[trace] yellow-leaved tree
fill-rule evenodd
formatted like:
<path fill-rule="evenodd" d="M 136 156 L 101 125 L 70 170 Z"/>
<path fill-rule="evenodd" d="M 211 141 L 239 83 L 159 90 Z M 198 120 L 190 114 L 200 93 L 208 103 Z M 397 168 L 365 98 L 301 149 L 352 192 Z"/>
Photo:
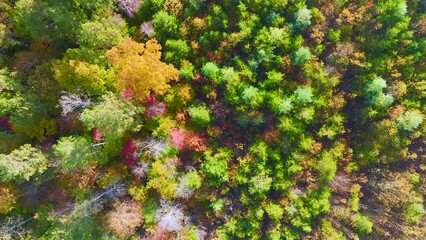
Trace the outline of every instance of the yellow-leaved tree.
<path fill-rule="evenodd" d="M 107 52 L 108 59 L 117 73 L 117 86 L 119 90 L 130 89 L 134 91 L 133 95 L 135 99 L 143 101 L 152 93 L 159 95 L 163 95 L 171 88 L 168 83 L 173 80 L 177 81 L 179 71 L 170 64 L 167 64 L 161 61 L 161 45 L 155 40 L 148 40 L 145 44 L 136 42 L 129 38 L 128 38 L 118 46 L 111 49 Z"/>

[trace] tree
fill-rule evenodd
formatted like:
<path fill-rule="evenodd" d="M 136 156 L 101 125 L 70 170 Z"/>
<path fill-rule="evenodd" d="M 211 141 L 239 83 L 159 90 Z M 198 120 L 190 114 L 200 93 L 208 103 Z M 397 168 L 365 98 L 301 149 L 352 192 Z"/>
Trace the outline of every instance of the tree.
<path fill-rule="evenodd" d="M 84 109 L 80 117 L 83 124 L 86 128 L 90 130 L 97 127 L 105 136 L 106 141 L 122 137 L 126 131 L 137 131 L 140 127 L 140 123 L 138 123 L 136 116 L 141 109 L 129 101 L 123 101 L 111 94 L 107 94 L 103 96 L 103 101 L 93 107 Z"/>
<path fill-rule="evenodd" d="M 164 50 L 165 50 L 164 60 L 173 64 L 176 66 L 181 66 L 182 61 L 188 58 L 189 55 L 191 50 L 186 41 L 182 40 L 175 40 L 169 39 L 165 41 L 165 46 Z"/>
<path fill-rule="evenodd" d="M 142 141 L 137 141 L 136 145 L 138 149 L 136 153 L 137 156 L 140 156 L 145 155 L 152 158 L 156 158 L 160 157 L 166 153 L 169 149 L 170 145 L 165 141 L 161 139 L 157 139 L 152 137 L 148 137 L 148 138 Z"/>
<path fill-rule="evenodd" d="M 142 210 L 140 205 L 135 202 L 131 201 L 127 201 L 123 202 L 118 202 L 114 203 L 112 210 L 106 214 L 105 219 L 107 229 L 112 232 L 121 239 L 127 239 L 131 237 L 135 232 L 138 227 L 142 225 Z"/>
<path fill-rule="evenodd" d="M 62 95 L 59 101 L 59 105 L 62 109 L 62 116 L 65 116 L 74 111 L 86 108 L 92 104 L 90 99 L 87 95 L 79 96 L 78 95 L 69 93 L 69 92 L 64 91 L 63 90 Z"/>
<path fill-rule="evenodd" d="M 99 96 L 103 94 L 108 90 L 112 90 L 114 86 L 114 79 L 115 75 L 113 69 L 106 69 L 101 66 L 96 64 L 92 64 L 88 62 L 79 60 L 72 59 L 70 55 L 66 55 L 62 60 L 53 60 L 53 68 L 54 76 L 62 88 L 69 92 L 75 93 L 79 90 L 82 90 L 87 93 L 93 95 Z"/>
<path fill-rule="evenodd" d="M 330 220 L 326 219 L 321 221 L 321 239 L 330 240 L 344 240 L 346 239 L 343 234 L 343 233 L 334 228 Z"/>
<path fill-rule="evenodd" d="M 218 66 L 215 62 L 208 62 L 204 64 L 201 70 L 203 74 L 204 75 L 209 78 L 213 80 L 215 82 L 217 82 L 219 79 L 220 68 Z"/>
<path fill-rule="evenodd" d="M 423 217 L 426 212 L 424 208 L 422 198 L 419 199 L 422 201 L 415 201 L 408 204 L 404 210 L 404 217 L 405 221 L 411 224 L 419 224 L 421 221 Z"/>
<path fill-rule="evenodd" d="M 296 19 L 295 27 L 300 30 L 303 30 L 307 28 L 311 23 L 311 18 L 312 18 L 311 14 L 311 10 L 310 10 L 305 7 L 298 10 L 295 15 L 295 21 Z"/>
<path fill-rule="evenodd" d="M 121 157 L 124 162 L 125 163 L 130 167 L 135 167 L 137 159 L 137 153 L 136 155 L 137 148 L 136 141 L 134 140 L 127 140 L 121 149 Z"/>
<path fill-rule="evenodd" d="M 170 142 L 174 147 L 180 151 L 184 150 L 185 146 L 185 130 L 181 128 L 172 128 L 170 131 Z"/>
<path fill-rule="evenodd" d="M 172 199 L 174 196 L 178 185 L 177 182 L 177 168 L 180 163 L 179 159 L 176 157 L 169 157 L 162 160 L 160 159 L 155 161 L 152 165 L 151 171 L 149 173 L 148 177 L 149 181 L 148 182 L 148 186 L 156 190 L 160 193 L 163 198 L 168 199 Z"/>
<path fill-rule="evenodd" d="M 280 205 L 272 203 L 269 203 L 266 207 L 265 205 L 265 210 L 269 217 L 273 220 L 277 220 L 279 221 L 282 217 L 284 213 L 284 211 L 282 207 Z"/>
<path fill-rule="evenodd" d="M 211 113 L 209 109 L 204 105 L 192 105 L 192 106 L 188 108 L 188 113 L 192 121 L 202 127 L 206 127 L 211 121 Z"/>
<path fill-rule="evenodd" d="M 128 17 L 132 18 L 134 17 L 143 1 L 141 0 L 119 0 L 118 3 L 118 8 L 125 13 Z"/>
<path fill-rule="evenodd" d="M 272 181 L 273 179 L 266 174 L 265 173 L 261 173 L 257 175 L 250 179 L 250 184 L 248 189 L 249 193 L 257 197 L 264 198 L 271 187 Z"/>
<path fill-rule="evenodd" d="M 153 17 L 153 23 L 155 27 L 155 37 L 160 40 L 159 41 L 164 43 L 167 39 L 173 39 L 177 37 L 178 30 L 179 26 L 179 22 L 177 18 L 174 16 L 170 15 L 165 11 L 164 10 L 157 12 Z"/>
<path fill-rule="evenodd" d="M 13 210 L 15 204 L 19 196 L 19 194 L 18 189 L 11 184 L 10 183 L 6 183 L 0 182 L 0 214 L 6 214 L 12 210 Z"/>
<path fill-rule="evenodd" d="M 77 34 L 77 39 L 78 43 L 84 46 L 94 49 L 107 49 L 113 46 L 117 45 L 124 40 L 127 34 L 127 30 L 126 23 L 124 20 L 114 13 L 101 11 L 95 14 L 90 21 L 88 21 L 82 24 L 80 29 Z"/>
<path fill-rule="evenodd" d="M 259 89 L 253 86 L 249 86 L 245 88 L 244 89 L 242 93 L 241 98 L 242 99 L 244 103 L 253 108 L 257 108 L 261 106 L 263 102 L 263 96 L 262 92 L 259 91 Z"/>
<path fill-rule="evenodd" d="M 157 209 L 156 214 L 157 228 L 161 229 L 158 231 L 162 231 L 171 232 L 181 230 L 183 227 L 184 213 L 180 205 L 170 201 L 162 200 L 161 201 L 161 205 L 159 209 Z"/>
<path fill-rule="evenodd" d="M 117 73 L 117 81 L 119 90 L 130 89 L 134 91 L 134 97 L 136 100 L 143 101 L 148 97 L 150 93 L 154 93 L 157 95 L 164 95 L 170 88 L 169 81 L 173 80 L 177 80 L 178 72 L 172 65 L 161 62 L 161 46 L 154 40 L 150 40 L 144 44 L 136 42 L 130 39 L 127 39 L 118 46 L 107 51 L 108 60 L 110 61 Z"/>
<path fill-rule="evenodd" d="M 271 100 L 270 103 L 272 111 L 276 114 L 286 114 L 290 112 L 291 111 L 293 107 L 293 103 L 291 99 L 292 98 L 285 97 L 281 97 L 274 95 L 273 95 Z"/>
<path fill-rule="evenodd" d="M 156 95 L 152 94 L 144 101 L 145 109 L 144 115 L 149 122 L 153 117 L 158 117 L 164 115 L 167 111 L 167 107 L 166 103 L 157 101 L 155 96 Z"/>
<path fill-rule="evenodd" d="M 150 22 L 145 22 L 141 24 L 140 29 L 140 34 L 149 38 L 153 37 L 155 32 L 155 29 L 153 24 L 152 21 L 148 21 Z"/>
<path fill-rule="evenodd" d="M 0 180 L 3 181 L 10 182 L 12 181 L 19 184 L 29 180 L 32 176 L 37 176 L 43 173 L 47 168 L 48 161 L 42 153 L 37 149 L 28 144 L 24 145 L 8 154 L 9 155 L 0 154 Z"/>
<path fill-rule="evenodd" d="M 396 119 L 397 123 L 397 127 L 400 129 L 408 131 L 413 131 L 418 128 L 423 121 L 423 115 L 417 111 L 406 111 Z"/>
<path fill-rule="evenodd" d="M 309 47 L 300 47 L 297 51 L 293 52 L 291 56 L 292 56 L 292 64 L 295 65 L 301 65 L 306 62 L 306 61 L 311 59 L 311 52 Z"/>
<path fill-rule="evenodd" d="M 367 100 L 372 104 L 379 107 L 386 108 L 390 106 L 393 102 L 394 100 L 392 95 L 388 93 L 387 94 L 383 93 L 383 89 L 387 87 L 386 81 L 383 78 L 379 77 L 375 77 L 374 79 L 369 82 L 366 86 Z"/>
<path fill-rule="evenodd" d="M 71 170 L 80 167 L 82 167 L 94 162 L 97 162 L 101 164 L 105 162 L 106 160 L 100 148 L 103 144 L 93 144 L 88 138 L 80 136 L 72 136 L 68 137 L 64 137 L 60 138 L 58 142 L 53 147 L 55 155 L 56 155 L 61 159 L 61 163 L 62 167 L 66 170 Z"/>
<path fill-rule="evenodd" d="M 186 175 L 181 176 L 179 184 L 177 188 L 176 189 L 175 194 L 177 197 L 187 199 L 191 197 L 194 191 L 195 190 L 199 189 L 201 186 L 201 179 L 199 175 L 198 175 L 196 171 L 191 171 L 185 174 Z"/>
<path fill-rule="evenodd" d="M 373 225 L 368 216 L 359 214 L 354 215 L 356 216 L 352 219 L 352 224 L 357 231 L 360 235 L 365 235 L 371 233 Z"/>
<path fill-rule="evenodd" d="M 207 175 L 208 179 L 209 185 L 214 186 L 218 186 L 224 182 L 226 182 L 229 180 L 228 165 L 228 161 L 232 155 L 231 151 L 222 148 L 219 152 L 214 154 L 210 151 L 204 152 L 204 160 L 201 165 L 201 170 Z"/>
<path fill-rule="evenodd" d="M 15 111 L 21 107 L 23 99 L 22 100 L 21 92 L 23 92 L 25 88 L 24 87 L 19 80 L 18 76 L 16 72 L 10 72 L 7 68 L 2 68 L 0 71 L 0 105 L 2 106 L 0 109 L 0 116 L 2 117 L 9 116 Z"/>
<path fill-rule="evenodd" d="M 62 92 L 62 87 L 54 77 L 54 75 L 51 62 L 47 62 L 37 66 L 28 78 L 27 83 L 29 86 L 29 93 L 37 95 L 44 106 L 49 113 L 56 114 L 57 110 L 57 104 Z"/>
<path fill-rule="evenodd" d="M 111 9 L 115 1 L 111 0 L 89 1 L 67 0 L 59 2 L 54 0 L 18 0 L 15 5 L 14 20 L 19 33 L 33 39 L 40 39 L 47 36 L 52 40 L 58 40 L 67 39 L 72 40 L 81 25 L 88 20 L 93 13 L 100 9 Z"/>
<path fill-rule="evenodd" d="M 298 103 L 305 104 L 310 103 L 314 100 L 312 100 L 313 95 L 312 90 L 310 86 L 305 88 L 303 88 L 299 86 L 294 92 L 295 100 L 296 98 L 296 103 Z"/>

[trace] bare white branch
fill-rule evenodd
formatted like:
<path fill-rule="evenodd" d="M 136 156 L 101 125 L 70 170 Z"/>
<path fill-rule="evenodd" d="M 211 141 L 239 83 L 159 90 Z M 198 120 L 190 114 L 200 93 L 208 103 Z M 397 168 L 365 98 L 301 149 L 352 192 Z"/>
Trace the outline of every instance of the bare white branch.
<path fill-rule="evenodd" d="M 141 0 L 119 0 L 118 3 L 118 8 L 122 11 L 129 17 L 134 17 L 139 7 L 142 2 Z"/>
<path fill-rule="evenodd" d="M 78 109 L 84 108 L 92 104 L 90 98 L 87 97 L 89 96 L 84 95 L 80 97 L 80 96 L 64 91 L 63 90 L 63 94 L 60 99 L 58 107 L 62 107 L 62 116 L 66 116 L 69 113 L 74 111 Z"/>
<path fill-rule="evenodd" d="M 138 162 L 135 167 L 132 168 L 132 173 L 136 178 L 141 179 L 145 178 L 146 176 L 149 171 L 149 164 L 144 162 Z"/>
<path fill-rule="evenodd" d="M 153 24 L 152 21 L 148 21 L 150 22 L 145 22 L 141 24 L 140 29 L 140 31 L 141 35 L 145 35 L 149 38 L 150 38 L 154 35 L 154 31 L 155 29 Z"/>
<path fill-rule="evenodd" d="M 139 157 L 145 154 L 150 157 L 152 158 L 156 158 L 161 156 L 165 153 L 166 153 L 170 146 L 167 142 L 161 139 L 158 139 L 151 137 L 143 141 L 137 142 L 136 145 L 138 149 L 137 153 L 136 151 L 136 156 Z"/>
<path fill-rule="evenodd" d="M 165 230 L 165 231 L 169 232 L 181 230 L 183 227 L 183 222 L 185 217 L 182 209 L 179 204 L 174 203 L 170 201 L 162 200 L 161 201 L 161 207 L 157 210 L 156 217 L 158 223 L 158 227 Z"/>

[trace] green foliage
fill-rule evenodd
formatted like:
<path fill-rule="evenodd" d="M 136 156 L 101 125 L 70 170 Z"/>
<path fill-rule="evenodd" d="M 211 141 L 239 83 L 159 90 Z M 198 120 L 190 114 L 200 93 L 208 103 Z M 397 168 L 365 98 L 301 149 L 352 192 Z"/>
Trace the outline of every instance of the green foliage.
<path fill-rule="evenodd" d="M 283 83 L 284 79 L 284 74 L 275 70 L 274 70 L 267 72 L 267 78 L 266 80 L 261 82 L 261 84 L 262 88 L 266 88 L 275 89 L 279 87 Z"/>
<path fill-rule="evenodd" d="M 334 228 L 330 220 L 326 219 L 328 220 L 323 220 L 321 223 L 321 239 L 328 240 L 346 240 L 342 232 L 339 231 Z"/>
<path fill-rule="evenodd" d="M 293 103 L 291 99 L 291 98 L 275 96 L 273 96 L 270 103 L 272 111 L 277 114 L 286 114 L 290 112 L 293 108 Z"/>
<path fill-rule="evenodd" d="M 361 188 L 362 187 L 358 184 L 354 184 L 350 189 L 350 194 L 349 205 L 352 211 L 357 212 L 359 211 L 359 204 L 360 198 L 359 200 L 359 195 Z"/>
<path fill-rule="evenodd" d="M 10 120 L 12 124 L 13 129 L 16 133 L 23 134 L 27 136 L 32 139 L 36 139 L 39 141 L 43 141 L 46 136 L 52 135 L 56 133 L 56 123 L 49 115 L 48 109 L 45 106 L 36 95 L 30 94 L 32 95 L 26 95 L 21 103 L 19 108 L 12 115 Z"/>
<path fill-rule="evenodd" d="M 100 95 L 106 93 L 106 91 L 114 88 L 115 80 L 115 75 L 113 69 L 105 69 L 99 65 L 88 63 L 88 62 L 65 58 L 62 61 L 56 60 L 53 63 L 53 69 L 55 78 L 63 88 L 69 92 L 77 92 L 79 88 L 87 93 L 95 95 Z"/>
<path fill-rule="evenodd" d="M 152 225 L 155 224 L 156 216 L 156 211 L 158 207 L 158 203 L 153 198 L 149 198 L 145 203 L 142 210 L 143 212 L 144 219 L 144 223 L 148 225 Z"/>
<path fill-rule="evenodd" d="M 165 49 L 164 60 L 173 64 L 176 66 L 180 66 L 182 61 L 188 58 L 189 55 L 191 50 L 189 46 L 187 45 L 186 41 L 181 40 L 177 40 L 167 39 L 165 43 Z"/>
<path fill-rule="evenodd" d="M 219 82 L 222 83 L 226 83 L 233 84 L 237 83 L 240 79 L 240 77 L 237 71 L 232 67 L 223 67 L 220 71 L 221 74 L 220 75 Z"/>
<path fill-rule="evenodd" d="M 210 110 L 204 105 L 193 105 L 188 108 L 188 113 L 192 121 L 202 127 L 206 127 L 212 120 Z"/>
<path fill-rule="evenodd" d="M 88 108 L 83 111 L 80 118 L 84 126 L 89 130 L 97 127 L 104 135 L 105 133 L 106 140 L 123 137 L 126 131 L 137 131 L 140 127 L 140 123 L 135 120 L 137 114 L 142 112 L 141 109 L 132 104 L 132 102 L 120 100 L 112 94 L 103 95 L 103 101 L 91 108 Z"/>
<path fill-rule="evenodd" d="M 312 97 L 313 97 L 312 89 L 310 86 L 305 88 L 303 88 L 299 86 L 293 93 L 296 101 L 296 103 L 305 104 L 310 103 L 313 101 Z"/>
<path fill-rule="evenodd" d="M 91 20 L 86 22 L 81 25 L 81 28 L 78 32 L 76 37 L 79 44 L 94 49 L 106 49 L 119 44 L 126 37 L 127 29 L 125 21 L 120 17 L 107 12 L 100 12 L 93 16 Z"/>
<path fill-rule="evenodd" d="M 69 222 L 62 223 L 60 222 L 55 222 L 52 226 L 40 239 L 43 240 L 54 240 L 65 239 L 63 240 L 84 239 L 101 239 L 102 234 L 101 229 L 98 223 L 94 219 L 88 218 L 82 218 L 80 219 L 76 219 Z"/>
<path fill-rule="evenodd" d="M 164 0 L 144 0 L 140 6 L 138 10 L 138 14 L 140 19 L 143 21 L 150 20 L 155 13 L 163 8 Z"/>
<path fill-rule="evenodd" d="M 253 86 L 248 86 L 243 90 L 241 98 L 242 99 L 244 103 L 253 108 L 257 108 L 261 106 L 263 102 L 263 96 L 262 92 L 259 91 L 259 89 Z"/>
<path fill-rule="evenodd" d="M 17 149 L 16 149 L 7 155 L 0 154 L 0 180 L 8 182 L 14 182 L 19 184 L 29 180 L 32 176 L 36 176 L 42 174 L 47 168 L 48 161 L 41 151 L 35 148 L 28 144 L 26 144 Z"/>
<path fill-rule="evenodd" d="M 424 152 L 423 145 L 425 98 L 424 53 L 426 49 L 425 2 L 417 0 L 336 1 L 276 0 L 95 0 L 0 0 L 0 206 L 2 229 L 17 225 L 0 237 L 10 239 L 119 239 L 106 232 L 113 232 L 124 239 L 137 237 L 195 239 L 203 236 L 205 231 L 201 225 L 187 226 L 186 219 L 191 216 L 204 223 L 223 223 L 208 237 L 214 239 L 313 239 L 340 240 L 348 238 L 377 239 L 390 236 L 411 239 L 422 239 L 424 213 Z M 131 226 L 115 217 L 128 215 L 128 193 L 135 202 Z M 147 153 L 161 149 L 170 143 L 174 144 L 160 158 Z"/>
<path fill-rule="evenodd" d="M 257 175 L 250 179 L 248 191 L 249 191 L 249 193 L 257 197 L 261 197 L 262 198 L 266 196 L 265 194 L 268 192 L 271 187 L 272 181 L 273 179 L 264 173 L 261 173 Z"/>
<path fill-rule="evenodd" d="M 60 158 L 62 167 L 67 170 L 71 170 L 77 168 L 85 166 L 91 163 L 97 162 L 101 164 L 105 162 L 105 159 L 100 148 L 102 146 L 97 146 L 91 142 L 88 138 L 79 136 L 72 136 L 68 137 L 63 137 L 53 146 L 55 155 Z"/>
<path fill-rule="evenodd" d="M 280 220 L 282 217 L 284 213 L 284 211 L 279 204 L 269 203 L 265 208 L 265 210 L 269 217 L 273 220 Z"/>
<path fill-rule="evenodd" d="M 222 148 L 219 152 L 214 154 L 210 151 L 205 152 L 204 156 L 204 160 L 201 165 L 201 169 L 207 176 L 208 180 L 208 184 L 212 186 L 218 186 L 224 182 L 226 182 L 229 180 L 228 165 L 228 161 L 232 155 L 231 151 Z"/>
<path fill-rule="evenodd" d="M 307 28 L 311 23 L 311 18 L 312 18 L 311 14 L 311 10 L 310 10 L 305 7 L 298 10 L 295 15 L 295 27 L 298 29 L 303 30 Z"/>
<path fill-rule="evenodd" d="M 203 74 L 204 75 L 209 78 L 213 80 L 214 82 L 218 82 L 219 78 L 220 69 L 216 63 L 214 62 L 208 62 L 204 64 L 201 70 Z"/>
<path fill-rule="evenodd" d="M 393 102 L 394 100 L 392 95 L 388 93 L 387 94 L 383 93 L 383 89 L 387 87 L 386 81 L 383 78 L 379 77 L 375 77 L 372 81 L 367 84 L 366 88 L 367 98 L 370 103 L 374 105 L 379 107 L 386 108 L 390 106 Z"/>
<path fill-rule="evenodd" d="M 404 210 L 404 215 L 403 213 L 404 219 L 405 221 L 410 224 L 419 224 L 421 221 L 423 217 L 426 212 L 423 205 L 423 201 L 415 201 L 409 203 Z"/>
<path fill-rule="evenodd" d="M 291 56 L 292 56 L 292 64 L 295 65 L 301 65 L 305 63 L 306 61 L 311 59 L 311 52 L 309 47 L 300 47 L 297 51 L 293 52 Z"/>
<path fill-rule="evenodd" d="M 179 73 L 180 78 L 182 78 L 186 80 L 194 80 L 195 76 L 194 71 L 195 73 L 195 69 L 194 65 L 191 64 L 193 63 L 185 62 L 187 63 L 183 63 Z"/>
<path fill-rule="evenodd" d="M 187 173 L 182 177 L 182 181 L 184 181 L 186 186 L 192 189 L 199 189 L 201 186 L 201 178 L 197 173 L 196 171 L 191 171 Z"/>
<path fill-rule="evenodd" d="M 224 202 L 223 199 L 219 199 L 217 200 L 211 204 L 211 206 L 214 212 L 218 212 L 221 211 L 224 206 Z"/>
<path fill-rule="evenodd" d="M 365 235 L 371 233 L 373 225 L 368 216 L 360 214 L 356 214 L 354 218 L 352 220 L 352 224 L 356 230 L 360 235 Z"/>
<path fill-rule="evenodd" d="M 162 42 L 164 42 L 168 39 L 172 39 L 176 36 L 178 31 L 179 23 L 178 19 L 174 16 L 170 15 L 165 11 L 158 11 L 153 17 L 153 21 L 155 28 L 155 35 L 158 40 Z"/>
<path fill-rule="evenodd" d="M 420 113 L 416 111 L 406 111 L 406 112 L 398 117 L 396 121 L 397 121 L 397 127 L 400 129 L 408 131 L 413 131 L 418 128 L 423 121 L 423 115 Z"/>
<path fill-rule="evenodd" d="M 62 1 L 48 0 L 20 0 L 16 2 L 14 16 L 16 26 L 20 34 L 36 39 L 47 37 L 53 40 L 68 39 L 73 39 L 78 30 L 79 27 L 89 19 L 92 13 L 99 9 L 106 8 L 110 8 L 114 5 L 112 0 L 89 1 L 69 0 Z"/>

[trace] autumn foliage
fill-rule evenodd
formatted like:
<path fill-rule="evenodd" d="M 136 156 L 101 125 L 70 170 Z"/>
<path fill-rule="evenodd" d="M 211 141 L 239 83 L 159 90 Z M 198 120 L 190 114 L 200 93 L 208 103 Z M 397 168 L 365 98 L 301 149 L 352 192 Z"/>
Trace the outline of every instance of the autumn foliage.
<path fill-rule="evenodd" d="M 180 128 L 174 128 L 170 130 L 170 137 L 169 141 L 174 147 L 180 151 L 186 150 L 190 150 L 198 152 L 202 152 L 207 150 L 207 140 L 199 134 Z"/>
<path fill-rule="evenodd" d="M 124 145 L 121 150 L 121 157 L 124 162 L 130 167 L 132 167 L 136 165 L 137 156 L 136 155 L 137 146 L 136 145 L 136 141 L 132 140 L 128 140 Z"/>
<path fill-rule="evenodd" d="M 171 64 L 167 64 L 161 61 L 161 47 L 156 40 L 150 40 L 144 44 L 136 42 L 129 38 L 118 46 L 113 48 L 106 53 L 109 61 L 117 72 L 117 87 L 120 89 L 130 89 L 134 91 L 134 98 L 137 100 L 143 101 L 148 97 L 151 92 L 160 95 L 164 94 L 171 88 L 168 83 L 173 80 L 177 80 L 178 70 L 174 68 Z"/>

